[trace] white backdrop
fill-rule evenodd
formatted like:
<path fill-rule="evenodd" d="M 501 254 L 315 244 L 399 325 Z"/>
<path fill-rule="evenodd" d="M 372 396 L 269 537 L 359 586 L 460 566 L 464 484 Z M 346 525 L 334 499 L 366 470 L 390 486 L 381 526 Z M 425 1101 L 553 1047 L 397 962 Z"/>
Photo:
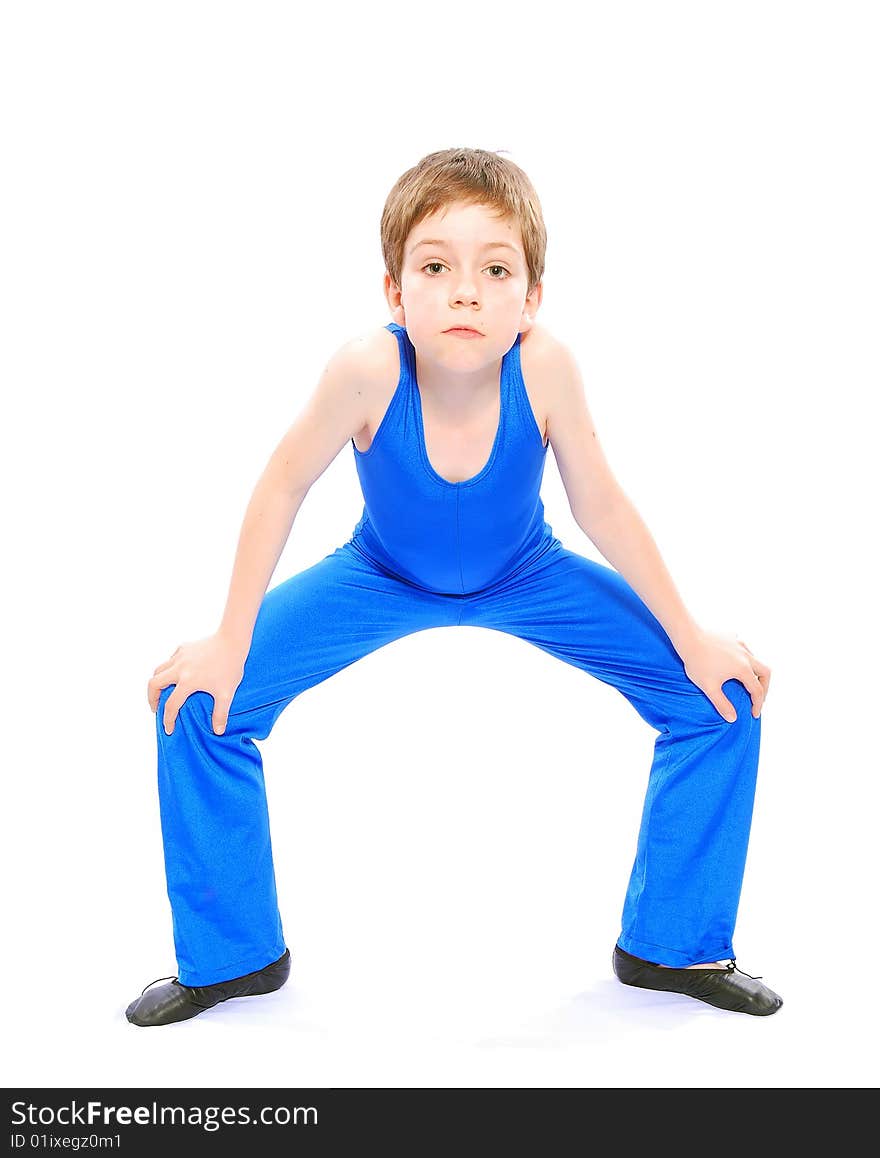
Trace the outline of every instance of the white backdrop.
<path fill-rule="evenodd" d="M 569 4 L 480 3 L 459 7 L 126 1 L 5 5 L 0 16 L 3 454 L 4 525 L 4 1084 L 11 1087 L 876 1086 L 876 816 L 878 265 L 877 14 L 870 2 L 586 3 L 574 28 Z M 176 645 L 217 627 L 245 504 L 267 458 L 310 394 L 329 355 L 351 336 L 387 322 L 378 220 L 393 181 L 427 152 L 459 144 L 502 150 L 532 176 L 549 231 L 542 322 L 578 355 L 593 416 L 613 468 L 651 529 L 688 605 L 704 625 L 739 635 L 771 669 L 752 842 L 736 937 L 739 963 L 785 997 L 779 1015 L 757 1020 L 619 986 L 609 971 L 655 735 L 618 693 L 517 639 L 478 629 L 424 631 L 375 653 L 294 700 L 263 744 L 280 901 L 294 964 L 290 985 L 271 998 L 231 1003 L 187 1024 L 149 1032 L 127 1024 L 123 1009 L 152 978 L 175 971 L 159 835 L 154 726 L 145 683 Z M 349 537 L 362 506 L 350 449 L 336 459 L 308 494 L 271 585 L 320 559 Z M 600 558 L 571 517 L 551 452 L 543 492 L 548 521 L 569 548 Z"/>

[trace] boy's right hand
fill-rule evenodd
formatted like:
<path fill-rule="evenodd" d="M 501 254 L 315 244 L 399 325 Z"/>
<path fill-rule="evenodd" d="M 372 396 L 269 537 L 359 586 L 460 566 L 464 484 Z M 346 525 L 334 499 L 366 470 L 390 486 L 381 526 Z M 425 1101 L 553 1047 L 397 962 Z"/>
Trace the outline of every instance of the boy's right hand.
<path fill-rule="evenodd" d="M 180 645 L 168 660 L 157 667 L 148 683 L 148 698 L 152 711 L 156 713 L 161 691 L 170 685 L 176 686 L 164 705 L 163 726 L 167 735 L 172 734 L 179 708 L 194 691 L 205 691 L 213 697 L 212 727 L 215 734 L 220 735 L 225 731 L 230 707 L 236 690 L 241 681 L 247 653 L 224 636 L 218 633 L 202 639 Z"/>

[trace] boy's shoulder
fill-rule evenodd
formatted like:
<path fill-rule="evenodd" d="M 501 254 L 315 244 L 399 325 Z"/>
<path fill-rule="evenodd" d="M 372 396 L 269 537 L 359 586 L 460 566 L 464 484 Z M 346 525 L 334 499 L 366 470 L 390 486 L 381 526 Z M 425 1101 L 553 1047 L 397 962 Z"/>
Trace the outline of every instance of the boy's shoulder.
<path fill-rule="evenodd" d="M 542 324 L 534 323 L 531 329 L 523 335 L 521 341 L 523 362 L 530 359 L 535 368 L 540 367 L 550 371 L 554 377 L 562 376 L 577 376 L 579 357 L 571 343 L 553 333 Z"/>
<path fill-rule="evenodd" d="M 520 337 L 521 350 L 527 350 L 533 356 L 550 355 L 564 348 L 564 344 L 543 324 L 534 322 L 530 329 L 522 333 Z"/>
<path fill-rule="evenodd" d="M 520 336 L 520 361 L 525 379 L 531 389 L 541 396 L 541 405 L 549 406 L 548 392 L 557 389 L 560 383 L 573 377 L 574 356 L 569 346 L 542 324 L 535 322 L 530 329 Z"/>
<path fill-rule="evenodd" d="M 384 326 L 373 326 L 350 339 L 345 348 L 348 356 L 365 380 L 379 383 L 386 382 L 390 377 L 395 380 L 399 374 L 399 362 L 398 343 L 394 334 Z"/>

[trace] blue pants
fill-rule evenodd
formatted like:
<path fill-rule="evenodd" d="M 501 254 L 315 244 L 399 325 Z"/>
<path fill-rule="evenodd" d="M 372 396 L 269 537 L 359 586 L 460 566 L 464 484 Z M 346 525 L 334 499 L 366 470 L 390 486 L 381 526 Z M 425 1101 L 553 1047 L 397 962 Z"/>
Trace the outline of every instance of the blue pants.
<path fill-rule="evenodd" d="M 618 689 L 658 733 L 618 942 L 629 954 L 676 967 L 733 957 L 732 939 L 745 865 L 757 775 L 760 721 L 751 715 L 751 699 L 740 682 L 728 679 L 722 688 L 737 710 L 737 721 L 726 723 L 705 694 L 692 683 L 662 626 L 617 571 L 564 548 L 555 537 L 538 559 L 530 559 L 493 586 L 469 595 L 436 594 L 410 584 L 381 568 L 350 542 L 266 592 L 259 611 L 241 681 L 232 702 L 225 733 L 217 737 L 212 728 L 213 697 L 198 690 L 182 703 L 172 735 L 165 735 L 162 710 L 173 686 L 163 689 L 156 714 L 160 813 L 179 979 L 185 985 L 204 986 L 262 968 L 284 953 L 285 942 L 278 908 L 261 753 L 253 741 L 266 739 L 281 712 L 296 696 L 380 647 L 417 631 L 444 626 L 477 626 L 513 634 Z"/>

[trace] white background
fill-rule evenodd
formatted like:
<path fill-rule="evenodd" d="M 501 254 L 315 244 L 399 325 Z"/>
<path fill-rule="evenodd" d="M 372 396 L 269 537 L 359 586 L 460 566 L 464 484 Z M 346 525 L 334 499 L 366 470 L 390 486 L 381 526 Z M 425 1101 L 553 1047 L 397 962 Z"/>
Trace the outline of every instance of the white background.
<path fill-rule="evenodd" d="M 3 1075 L 6 1087 L 876 1087 L 877 675 L 878 102 L 876 5 L 834 2 L 380 5 L 122 1 L 4 5 L 0 26 L 3 454 L 4 824 Z M 375 653 L 294 700 L 263 745 L 282 916 L 295 967 L 285 990 L 157 1031 L 129 1026 L 123 1009 L 152 978 L 176 972 L 161 853 L 148 677 L 179 643 L 214 631 L 222 610 L 240 522 L 258 474 L 339 344 L 387 320 L 378 220 L 393 181 L 428 152 L 459 144 L 501 150 L 532 176 L 549 231 L 542 322 L 578 356 L 593 414 L 612 467 L 650 527 L 690 609 L 706 626 L 738 635 L 771 667 L 755 818 L 736 938 L 739 963 L 783 994 L 784 1009 L 766 1020 L 719 1012 L 689 999 L 621 987 L 609 971 L 655 735 L 617 692 L 515 638 L 471 628 L 425 631 Z M 350 536 L 363 503 L 349 450 L 311 488 L 272 584 L 327 555 Z M 548 521 L 569 548 L 600 558 L 571 517 L 551 452 L 543 492 Z"/>

